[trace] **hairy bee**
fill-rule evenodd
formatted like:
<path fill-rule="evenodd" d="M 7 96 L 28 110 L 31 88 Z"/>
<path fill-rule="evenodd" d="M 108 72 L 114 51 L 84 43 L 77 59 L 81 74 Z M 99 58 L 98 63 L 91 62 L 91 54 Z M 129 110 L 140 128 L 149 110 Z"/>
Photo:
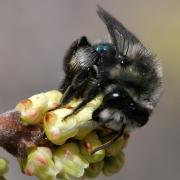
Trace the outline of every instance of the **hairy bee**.
<path fill-rule="evenodd" d="M 60 90 L 64 92 L 61 104 L 67 104 L 73 97 L 81 97 L 83 100 L 81 104 L 72 112 L 75 113 L 84 105 L 95 97 L 99 93 L 103 93 L 104 96 L 102 105 L 93 113 L 93 119 L 97 121 L 105 126 L 118 132 L 116 137 L 111 142 L 111 143 L 124 133 L 125 130 L 130 130 L 135 127 L 140 127 L 146 124 L 151 114 L 159 99 L 162 88 L 162 78 L 161 67 L 149 50 L 146 49 L 140 41 L 117 20 L 113 17 L 101 7 L 98 6 L 97 12 L 102 21 L 105 23 L 111 38 L 111 42 L 104 42 L 97 44 L 91 44 L 86 37 L 82 37 L 74 42 L 72 44 L 66 54 L 64 60 L 65 79 L 60 86 Z M 102 147 L 109 146 L 110 142 Z"/>

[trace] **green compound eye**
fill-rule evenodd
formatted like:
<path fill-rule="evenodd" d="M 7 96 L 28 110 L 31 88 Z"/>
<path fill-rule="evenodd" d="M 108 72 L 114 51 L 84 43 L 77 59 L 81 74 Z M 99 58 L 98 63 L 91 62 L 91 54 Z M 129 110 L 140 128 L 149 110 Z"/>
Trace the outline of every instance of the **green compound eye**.
<path fill-rule="evenodd" d="M 110 48 L 111 50 L 111 46 L 108 44 L 99 44 L 101 45 L 97 45 L 96 50 L 97 51 L 101 53 L 108 51 Z"/>
<path fill-rule="evenodd" d="M 95 50 L 101 54 L 101 55 L 108 54 L 114 55 L 115 54 L 115 50 L 113 46 L 111 44 L 107 43 L 103 43 L 95 45 Z"/>

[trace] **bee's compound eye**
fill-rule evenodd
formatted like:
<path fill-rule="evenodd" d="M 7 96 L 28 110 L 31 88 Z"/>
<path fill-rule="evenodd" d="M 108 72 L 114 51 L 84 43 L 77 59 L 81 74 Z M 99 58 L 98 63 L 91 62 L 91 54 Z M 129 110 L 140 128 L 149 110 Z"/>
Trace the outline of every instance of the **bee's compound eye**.
<path fill-rule="evenodd" d="M 127 96 L 125 92 L 123 91 L 115 91 L 113 92 L 112 92 L 106 95 L 103 100 L 103 103 L 107 104 L 111 107 L 113 108 L 117 108 L 118 109 L 123 107 L 123 105 L 125 102 L 127 98 Z"/>
<path fill-rule="evenodd" d="M 107 51 L 108 51 L 109 48 L 108 45 L 105 45 L 101 44 L 103 45 L 99 45 L 96 47 L 96 51 L 101 52 L 99 53 L 103 53 Z"/>
<path fill-rule="evenodd" d="M 110 56 L 114 56 L 115 54 L 115 50 L 112 44 L 108 43 L 102 43 L 94 45 L 95 49 L 98 53 L 100 53 L 101 56 L 108 56 L 106 55 Z"/>
<path fill-rule="evenodd" d="M 118 101 L 120 97 L 120 94 L 118 92 L 114 92 L 114 93 L 107 94 L 104 98 L 104 103 L 107 103 L 113 105 L 115 102 L 116 104 L 117 99 Z"/>

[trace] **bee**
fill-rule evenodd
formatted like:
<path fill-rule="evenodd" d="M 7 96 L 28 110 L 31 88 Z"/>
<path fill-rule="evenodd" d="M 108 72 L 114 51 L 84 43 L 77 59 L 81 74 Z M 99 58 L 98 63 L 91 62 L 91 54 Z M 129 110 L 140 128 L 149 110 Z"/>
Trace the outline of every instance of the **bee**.
<path fill-rule="evenodd" d="M 93 113 L 93 119 L 104 126 L 117 132 L 113 139 L 98 148 L 94 150 L 94 152 L 107 147 L 118 138 L 123 135 L 124 131 L 129 131 L 137 127 L 141 127 L 145 125 L 158 102 L 162 91 L 162 77 L 161 66 L 152 53 L 146 48 L 144 46 L 136 36 L 123 26 L 124 25 L 101 7 L 98 5 L 97 13 L 106 26 L 110 36 L 111 40 L 110 42 L 103 42 L 96 44 L 91 44 L 86 37 L 82 37 L 73 42 L 66 54 L 64 58 L 64 66 L 65 78 L 59 88 L 64 94 L 60 104 L 66 104 L 74 97 L 79 97 L 84 100 L 74 109 L 73 113 L 77 113 L 83 106 L 91 100 L 99 93 L 104 94 L 101 106 Z"/>

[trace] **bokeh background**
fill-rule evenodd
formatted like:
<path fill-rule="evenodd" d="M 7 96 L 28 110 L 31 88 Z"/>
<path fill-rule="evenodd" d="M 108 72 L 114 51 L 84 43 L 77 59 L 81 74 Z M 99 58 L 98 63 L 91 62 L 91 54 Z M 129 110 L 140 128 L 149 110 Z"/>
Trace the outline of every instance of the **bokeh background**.
<path fill-rule="evenodd" d="M 101 0 L 94 0 L 90 1 L 78 0 L 0 0 L 0 112 L 3 112 L 14 107 L 19 100 L 40 92 L 58 88 L 59 81 L 63 75 L 62 68 L 62 60 L 65 52 L 73 40 L 85 34 L 93 42 L 107 36 L 107 31 L 104 25 L 96 15 L 96 4 L 99 4 L 111 13 L 133 32 L 138 36 L 141 41 L 155 53 L 160 60 L 163 66 L 164 76 L 164 92 L 160 102 L 149 122 L 146 126 L 133 132 L 130 139 L 129 144 L 125 151 L 126 155 L 126 164 L 121 172 L 108 179 L 139 180 L 176 180 L 180 179 L 180 92 L 180 73 L 179 69 L 180 61 L 180 0 L 136 0 L 132 1 L 122 0 Z M 6 157 L 10 162 L 10 170 L 6 177 L 10 180 L 20 179 L 24 180 L 37 179 L 22 175 L 16 159 L 7 153 L 2 149 L 0 149 L 0 156 Z M 107 179 L 102 176 L 97 179 Z"/>

